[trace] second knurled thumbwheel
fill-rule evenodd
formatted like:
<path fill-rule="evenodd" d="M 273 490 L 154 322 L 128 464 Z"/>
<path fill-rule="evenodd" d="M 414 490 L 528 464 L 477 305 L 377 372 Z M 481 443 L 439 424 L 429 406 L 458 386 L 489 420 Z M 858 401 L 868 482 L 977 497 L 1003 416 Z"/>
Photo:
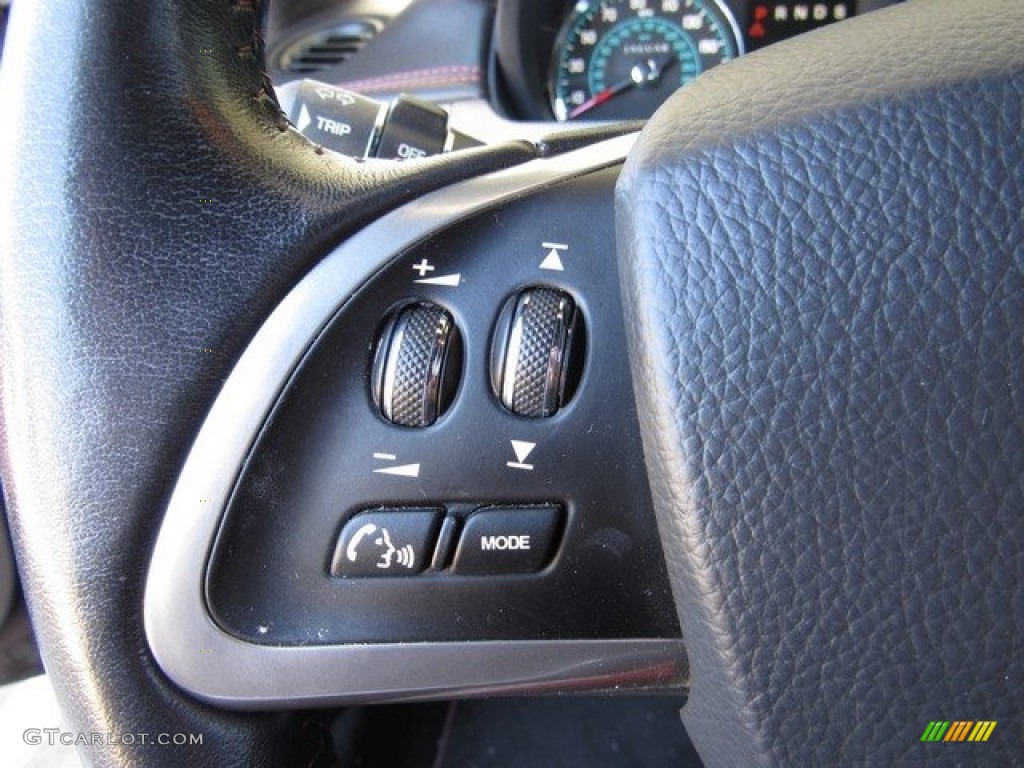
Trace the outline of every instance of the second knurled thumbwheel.
<path fill-rule="evenodd" d="M 510 299 L 503 310 L 497 326 L 492 351 L 492 381 L 495 391 L 505 408 L 521 416 L 539 418 L 552 416 L 572 398 L 580 379 L 585 347 L 582 316 L 573 298 L 566 292 L 548 287 L 539 286 L 524 289 Z"/>
<path fill-rule="evenodd" d="M 374 399 L 383 417 L 394 424 L 410 427 L 428 427 L 451 406 L 461 376 L 462 364 L 461 338 L 452 316 L 444 308 L 429 302 L 418 302 L 404 306 L 390 317 L 379 338 L 375 357 L 372 384 Z"/>

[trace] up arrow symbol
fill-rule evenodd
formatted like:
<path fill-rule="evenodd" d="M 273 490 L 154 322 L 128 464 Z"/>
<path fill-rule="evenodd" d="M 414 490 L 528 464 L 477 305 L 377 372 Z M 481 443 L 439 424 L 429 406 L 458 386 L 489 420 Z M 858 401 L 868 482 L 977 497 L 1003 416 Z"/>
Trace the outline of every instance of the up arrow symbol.
<path fill-rule="evenodd" d="M 564 271 L 564 267 L 559 252 L 563 250 L 568 250 L 568 245 L 559 243 L 544 242 L 541 247 L 549 249 L 549 253 L 539 265 L 540 269 L 556 271 Z"/>

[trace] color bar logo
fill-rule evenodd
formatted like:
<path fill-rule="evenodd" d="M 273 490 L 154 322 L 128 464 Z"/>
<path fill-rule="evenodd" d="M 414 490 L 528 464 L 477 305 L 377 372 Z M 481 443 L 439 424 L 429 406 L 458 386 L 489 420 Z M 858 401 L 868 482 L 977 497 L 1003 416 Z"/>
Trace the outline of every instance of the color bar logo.
<path fill-rule="evenodd" d="M 920 742 L 961 742 L 965 741 L 978 742 L 988 741 L 998 721 L 932 721 L 928 725 L 921 737 Z"/>

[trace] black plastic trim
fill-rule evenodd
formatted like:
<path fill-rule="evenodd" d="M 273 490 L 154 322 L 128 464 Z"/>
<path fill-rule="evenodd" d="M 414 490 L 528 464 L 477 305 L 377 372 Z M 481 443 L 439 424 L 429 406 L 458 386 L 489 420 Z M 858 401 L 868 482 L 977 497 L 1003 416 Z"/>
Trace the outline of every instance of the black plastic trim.
<path fill-rule="evenodd" d="M 236 478 L 234 468 L 241 464 L 284 383 L 321 328 L 354 291 L 396 253 L 446 224 L 507 199 L 586 172 L 621 163 L 636 137 L 616 139 L 566 155 L 460 183 L 417 200 L 380 219 L 335 249 L 298 284 L 267 320 L 226 381 L 187 458 L 160 530 L 147 581 L 144 607 L 146 635 L 156 661 L 171 679 L 203 700 L 234 708 L 253 709 L 360 701 L 410 700 L 485 693 L 593 689 L 619 690 L 686 685 L 688 673 L 681 639 L 388 644 L 278 647 L 258 645 L 234 638 L 214 624 L 201 598 L 207 555 Z"/>

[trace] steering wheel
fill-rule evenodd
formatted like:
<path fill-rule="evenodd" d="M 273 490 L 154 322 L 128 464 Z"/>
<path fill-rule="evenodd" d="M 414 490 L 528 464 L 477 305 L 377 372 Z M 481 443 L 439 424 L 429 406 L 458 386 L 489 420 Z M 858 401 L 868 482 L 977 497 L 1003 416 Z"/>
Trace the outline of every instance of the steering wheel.
<path fill-rule="evenodd" d="M 673 97 L 641 133 L 616 184 L 619 269 L 633 380 L 649 480 L 688 664 L 687 728 L 707 765 L 960 762 L 966 749 L 996 765 L 1022 755 L 1024 583 L 1024 354 L 1020 318 L 1024 316 L 1024 21 L 1013 0 L 933 0 L 873 13 L 719 67 Z M 143 622 L 146 578 L 164 514 L 195 439 L 226 378 L 265 320 L 326 252 L 390 210 L 448 185 L 532 160 L 540 150 L 514 143 L 411 163 L 354 163 L 324 153 L 287 125 L 262 70 L 259 0 L 66 0 L 15 5 L 4 55 L 2 173 L 2 470 L 19 570 L 45 661 L 70 729 L 85 733 L 204 733 L 202 744 L 106 743 L 82 748 L 94 764 L 292 765 L 317 750 L 295 715 L 230 711 L 199 701 L 170 681 L 155 661 Z M 984 745 L 921 741 L 933 721 L 999 723 Z"/>

